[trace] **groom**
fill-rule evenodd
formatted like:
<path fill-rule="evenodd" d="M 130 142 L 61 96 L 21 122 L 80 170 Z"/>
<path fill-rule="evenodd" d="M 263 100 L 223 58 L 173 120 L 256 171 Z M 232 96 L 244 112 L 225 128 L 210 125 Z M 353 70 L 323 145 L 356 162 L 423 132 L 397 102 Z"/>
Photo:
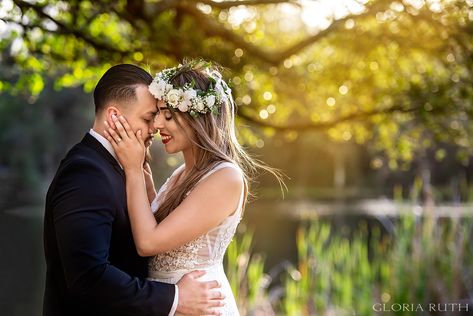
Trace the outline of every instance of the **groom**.
<path fill-rule="evenodd" d="M 134 131 L 147 131 L 147 145 L 150 145 L 156 129 L 153 125 L 157 110 L 156 101 L 148 91 L 148 86 L 152 81 L 151 75 L 139 67 L 127 64 L 111 67 L 99 81 L 94 91 L 95 119 L 93 127 L 78 144 L 73 147 L 62 161 L 47 193 L 44 222 L 44 246 L 47 268 L 43 312 L 43 316 L 62 315 L 98 315 L 102 316 L 113 315 L 172 315 L 176 312 L 187 314 L 217 314 L 212 308 L 222 304 L 221 293 L 215 289 L 219 287 L 218 281 L 201 282 L 196 279 L 204 273 L 196 270 L 188 274 L 176 285 L 147 281 L 147 259 L 138 255 L 134 243 L 128 216 L 124 173 L 117 160 L 111 144 L 103 137 L 104 121 L 113 122 L 111 116 L 125 114 Z"/>

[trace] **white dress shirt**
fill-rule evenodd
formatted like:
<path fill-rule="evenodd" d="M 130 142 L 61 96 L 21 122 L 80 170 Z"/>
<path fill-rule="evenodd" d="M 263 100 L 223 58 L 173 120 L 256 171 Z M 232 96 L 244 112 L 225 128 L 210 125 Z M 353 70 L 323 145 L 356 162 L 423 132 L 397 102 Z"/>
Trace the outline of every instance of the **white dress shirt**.
<path fill-rule="evenodd" d="M 121 167 L 122 167 L 118 161 L 117 157 L 112 145 L 111 144 L 107 139 L 92 129 L 90 129 L 89 134 L 99 141 L 108 152 L 116 159 L 120 166 Z M 173 304 L 169 314 L 169 316 L 173 316 L 176 312 L 177 307 L 178 303 L 178 287 L 179 286 L 175 285 L 175 295 Z M 157 203 L 154 200 L 153 203 Z"/>

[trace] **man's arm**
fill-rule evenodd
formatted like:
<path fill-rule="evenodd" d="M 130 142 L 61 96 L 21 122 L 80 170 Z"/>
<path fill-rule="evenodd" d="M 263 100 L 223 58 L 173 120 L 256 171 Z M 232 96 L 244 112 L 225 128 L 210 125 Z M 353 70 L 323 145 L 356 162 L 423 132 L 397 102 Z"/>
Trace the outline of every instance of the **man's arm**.
<path fill-rule="evenodd" d="M 59 252 L 63 265 L 67 285 L 71 293 L 86 304 L 98 304 L 111 312 L 118 314 L 151 315 L 168 315 L 174 300 L 175 285 L 142 280 L 131 276 L 112 265 L 108 261 L 113 222 L 115 217 L 114 200 L 113 191 L 105 176 L 99 167 L 84 161 L 66 167 L 57 184 L 59 191 L 55 196 L 53 212 Z"/>

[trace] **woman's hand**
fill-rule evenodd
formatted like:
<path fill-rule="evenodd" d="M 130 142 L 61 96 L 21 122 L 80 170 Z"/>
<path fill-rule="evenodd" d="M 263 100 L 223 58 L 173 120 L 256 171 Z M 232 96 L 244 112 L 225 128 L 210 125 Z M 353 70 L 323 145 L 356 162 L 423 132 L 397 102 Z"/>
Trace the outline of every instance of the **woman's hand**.
<path fill-rule="evenodd" d="M 112 116 L 113 121 L 116 128 L 112 128 L 106 121 L 105 125 L 109 128 L 104 131 L 106 137 L 112 145 L 119 161 L 125 172 L 134 171 L 142 172 L 145 159 L 145 148 L 144 141 L 142 137 L 142 131 L 140 130 L 135 134 L 126 120 L 123 116 L 118 117 Z"/>

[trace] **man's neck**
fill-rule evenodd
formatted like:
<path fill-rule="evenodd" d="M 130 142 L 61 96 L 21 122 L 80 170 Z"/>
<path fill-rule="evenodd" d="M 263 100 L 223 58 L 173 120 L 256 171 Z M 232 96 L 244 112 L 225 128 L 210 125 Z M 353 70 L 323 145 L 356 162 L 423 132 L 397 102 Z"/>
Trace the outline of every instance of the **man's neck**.
<path fill-rule="evenodd" d="M 93 127 L 89 132 L 91 135 L 92 136 L 99 141 L 104 148 L 116 159 L 120 166 L 121 168 L 121 166 L 111 143 Z"/>

